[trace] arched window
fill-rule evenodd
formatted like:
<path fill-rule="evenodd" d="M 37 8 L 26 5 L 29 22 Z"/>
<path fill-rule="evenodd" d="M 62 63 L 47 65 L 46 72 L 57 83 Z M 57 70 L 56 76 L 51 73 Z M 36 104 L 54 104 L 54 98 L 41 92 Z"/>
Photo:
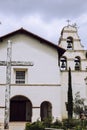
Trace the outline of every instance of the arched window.
<path fill-rule="evenodd" d="M 68 50 L 72 50 L 73 48 L 73 38 L 71 37 L 67 37 L 67 48 Z"/>
<path fill-rule="evenodd" d="M 80 57 L 77 56 L 77 58 L 76 56 L 74 61 L 75 63 L 75 70 L 80 70 L 81 68 L 81 64 Z"/>
<path fill-rule="evenodd" d="M 60 60 L 60 69 L 62 70 L 66 70 L 67 68 L 67 61 L 66 57 L 61 57 Z"/>
<path fill-rule="evenodd" d="M 40 110 L 41 121 L 45 121 L 43 120 L 50 117 L 51 119 L 52 117 L 52 104 L 50 102 L 46 101 L 45 101 L 41 103 Z"/>

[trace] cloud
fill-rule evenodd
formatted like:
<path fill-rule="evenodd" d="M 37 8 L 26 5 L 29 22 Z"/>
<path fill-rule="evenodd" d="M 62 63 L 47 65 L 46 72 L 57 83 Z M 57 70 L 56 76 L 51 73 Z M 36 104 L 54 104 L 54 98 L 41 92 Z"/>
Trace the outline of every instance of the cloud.
<path fill-rule="evenodd" d="M 86 30 L 87 17 L 86 19 L 87 13 L 87 0 L 79 0 L 79 2 L 75 0 L 70 1 L 70 0 L 31 0 L 0 0 L 0 20 L 2 23 L 2 25 L 0 25 L 0 35 L 2 35 L 11 31 L 13 31 L 21 27 L 23 27 L 28 30 L 34 33 L 51 41 L 57 44 L 58 43 L 58 39 L 60 36 L 61 31 L 64 26 L 66 26 L 66 20 L 69 19 L 71 20 L 71 24 L 76 23 L 80 28 L 79 27 L 80 36 L 84 44 L 84 42 L 86 43 L 86 34 Z"/>
<path fill-rule="evenodd" d="M 14 17 L 19 17 L 19 18 L 24 16 L 25 15 L 31 15 L 31 14 L 33 15 L 38 13 L 42 17 L 46 20 L 51 20 L 55 18 L 64 18 L 69 17 L 73 18 L 78 17 L 78 16 L 86 11 L 87 11 L 86 4 L 87 6 L 87 1 L 85 0 L 84 1 L 83 3 L 83 0 L 79 0 L 79 2 L 75 0 L 72 1 L 68 0 L 42 0 L 44 1 L 38 0 L 4 0 L 0 1 L 0 13 L 1 11 L 4 15 L 5 13 L 11 16 L 12 15 L 16 16 Z"/>

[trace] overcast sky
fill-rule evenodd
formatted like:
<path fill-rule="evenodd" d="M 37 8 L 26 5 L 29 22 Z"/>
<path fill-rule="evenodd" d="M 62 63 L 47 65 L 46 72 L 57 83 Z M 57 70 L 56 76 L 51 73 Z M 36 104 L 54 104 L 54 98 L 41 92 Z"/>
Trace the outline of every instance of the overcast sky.
<path fill-rule="evenodd" d="M 78 31 L 81 41 L 81 42 L 85 47 L 87 50 L 87 0 L 0 0 L 0 20 L 2 24 L 0 24 L 0 36 L 10 32 L 13 31 L 14 31 L 22 27 L 27 30 L 44 38 L 55 43 L 56 44 L 58 44 L 58 39 L 59 39 L 62 28 L 67 25 L 67 22 L 66 22 L 68 19 L 71 20 L 71 25 L 75 23 L 76 23 L 78 27 Z"/>

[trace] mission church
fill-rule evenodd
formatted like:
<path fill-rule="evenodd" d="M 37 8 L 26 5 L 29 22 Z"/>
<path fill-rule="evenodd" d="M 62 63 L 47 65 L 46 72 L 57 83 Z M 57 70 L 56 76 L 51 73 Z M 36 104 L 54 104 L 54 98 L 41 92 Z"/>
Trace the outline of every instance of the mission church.
<path fill-rule="evenodd" d="M 76 26 L 71 25 L 67 25 L 62 29 L 59 41 L 57 45 L 26 30 L 22 28 L 19 29 L 6 35 L 0 37 L 0 123 L 4 123 L 5 118 L 6 114 L 5 112 L 6 110 L 6 93 L 9 94 L 9 101 L 7 105 L 9 109 L 8 114 L 7 112 L 9 118 L 9 122 L 33 122 L 37 120 L 38 119 L 42 121 L 46 118 L 50 116 L 55 120 L 56 119 L 63 120 L 61 119 L 67 118 L 67 114 L 66 105 L 67 100 L 68 78 L 68 71 L 69 67 L 71 68 L 72 78 L 72 84 L 73 94 L 74 96 L 76 92 L 80 91 L 81 96 L 85 98 L 86 100 L 87 96 L 87 89 L 85 80 L 87 75 L 87 50 L 84 50 L 84 48 L 78 35 L 78 31 Z M 9 49 L 8 47 L 10 42 L 10 61 L 8 62 L 7 63 L 8 59 L 9 54 L 8 53 Z M 9 63 L 11 68 L 11 73 L 7 72 L 8 67 L 9 69 Z M 10 81 L 9 86 L 7 83 L 9 79 Z M 8 85 L 9 90 L 7 92 L 7 85 Z M 10 75 L 10 79 L 6 78 Z"/>

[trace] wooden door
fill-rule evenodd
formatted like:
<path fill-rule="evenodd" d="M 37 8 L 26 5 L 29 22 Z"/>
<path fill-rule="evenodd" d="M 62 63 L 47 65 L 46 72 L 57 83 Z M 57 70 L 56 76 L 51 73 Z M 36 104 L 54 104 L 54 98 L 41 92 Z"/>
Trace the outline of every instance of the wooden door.
<path fill-rule="evenodd" d="M 11 101 L 10 108 L 10 121 L 26 121 L 26 102 L 24 101 Z"/>

